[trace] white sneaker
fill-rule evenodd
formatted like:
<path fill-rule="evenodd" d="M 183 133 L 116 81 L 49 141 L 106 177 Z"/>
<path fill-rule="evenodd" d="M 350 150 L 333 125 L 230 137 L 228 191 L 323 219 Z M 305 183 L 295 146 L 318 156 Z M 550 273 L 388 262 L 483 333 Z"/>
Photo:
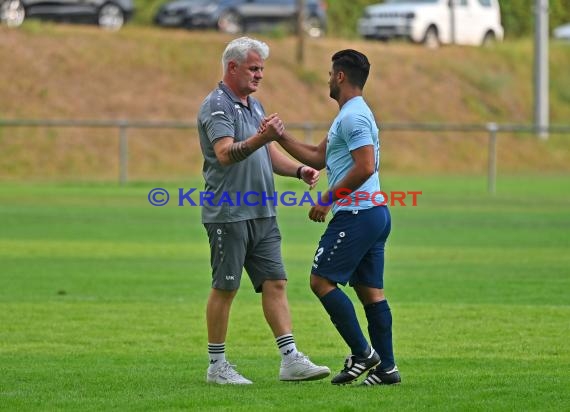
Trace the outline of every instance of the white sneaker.
<path fill-rule="evenodd" d="M 316 380 L 324 378 L 330 375 L 330 369 L 325 366 L 319 366 L 312 363 L 308 357 L 300 352 L 298 352 L 294 355 L 292 355 L 290 360 L 286 362 L 282 361 L 279 374 L 279 379 L 283 381 L 301 381 Z"/>
<path fill-rule="evenodd" d="M 225 361 L 222 364 L 212 370 L 208 369 L 207 376 L 207 383 L 228 384 L 236 384 L 240 385 L 247 384 L 252 384 L 252 382 L 244 377 L 240 374 L 234 369 L 235 365 L 231 365 L 229 362 Z"/>

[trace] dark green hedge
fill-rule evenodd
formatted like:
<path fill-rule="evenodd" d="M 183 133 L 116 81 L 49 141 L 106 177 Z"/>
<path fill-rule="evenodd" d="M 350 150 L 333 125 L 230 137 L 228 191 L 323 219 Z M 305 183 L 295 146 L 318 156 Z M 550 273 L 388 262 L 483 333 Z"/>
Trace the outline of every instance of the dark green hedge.
<path fill-rule="evenodd" d="M 380 1 L 370 0 L 327 0 L 328 7 L 329 27 L 329 32 L 334 35 L 346 37 L 356 36 L 356 23 L 362 12 L 367 5 L 378 3 Z M 502 20 L 503 25 L 505 29 L 505 36 L 511 38 L 532 35 L 534 28 L 534 0 L 500 0 Z M 570 0 L 549 0 L 550 6 L 550 29 L 564 23 L 570 22 Z"/>
<path fill-rule="evenodd" d="M 329 21 L 329 33 L 335 36 L 346 37 L 356 37 L 356 27 L 357 21 L 366 6 L 380 2 L 380 0 L 325 0 L 328 6 L 327 10 Z M 502 21 L 505 28 L 505 36 L 511 38 L 532 35 L 534 26 L 534 0 L 499 0 L 501 5 Z M 559 25 L 570 21 L 570 0 L 549 0 L 550 6 L 550 30 Z M 135 0 L 137 11 L 135 15 L 135 23 L 144 24 L 151 24 L 152 17 L 160 5 L 169 0 Z"/>

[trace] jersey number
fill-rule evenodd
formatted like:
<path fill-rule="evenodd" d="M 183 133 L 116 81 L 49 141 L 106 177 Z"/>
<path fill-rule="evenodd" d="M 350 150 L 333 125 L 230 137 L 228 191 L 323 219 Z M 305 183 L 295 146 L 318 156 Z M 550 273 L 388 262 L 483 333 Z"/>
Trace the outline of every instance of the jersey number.
<path fill-rule="evenodd" d="M 315 255 L 314 260 L 316 262 L 318 262 L 319 257 L 321 256 L 324 250 L 323 246 L 322 248 L 321 246 L 317 251 Z"/>

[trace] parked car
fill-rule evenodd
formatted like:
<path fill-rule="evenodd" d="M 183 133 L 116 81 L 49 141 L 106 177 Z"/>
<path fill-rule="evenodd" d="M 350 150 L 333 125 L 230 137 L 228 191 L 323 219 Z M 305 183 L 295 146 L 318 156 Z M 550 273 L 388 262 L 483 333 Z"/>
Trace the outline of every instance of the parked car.
<path fill-rule="evenodd" d="M 162 26 L 193 28 L 214 28 L 223 32 L 234 34 L 244 32 L 257 30 L 264 27 L 286 23 L 291 27 L 295 27 L 297 6 L 297 0 L 172 0 L 162 5 L 154 17 L 155 24 Z M 306 7 L 304 27 L 309 36 L 316 37 L 323 35 L 326 29 L 326 4 L 321 0 L 305 0 Z"/>
<path fill-rule="evenodd" d="M 363 15 L 358 22 L 358 33 L 365 38 L 387 40 L 398 37 L 405 38 L 418 43 L 423 43 L 429 47 L 436 47 L 442 44 L 453 43 L 463 45 L 483 45 L 503 39 L 504 32 L 500 18 L 500 9 L 498 0 L 389 0 L 385 3 L 373 5 L 366 7 Z M 455 28 L 453 37 L 452 27 Z"/>
<path fill-rule="evenodd" d="M 36 18 L 76 22 L 95 23 L 104 28 L 114 30 L 119 29 L 134 14 L 134 7 L 133 0 L 0 0 L 0 22 L 6 25 L 14 27 L 20 26 L 26 18 Z"/>
<path fill-rule="evenodd" d="M 554 38 L 559 39 L 566 40 L 570 40 L 570 23 L 568 23 L 557 27 L 553 30 L 553 34 Z"/>

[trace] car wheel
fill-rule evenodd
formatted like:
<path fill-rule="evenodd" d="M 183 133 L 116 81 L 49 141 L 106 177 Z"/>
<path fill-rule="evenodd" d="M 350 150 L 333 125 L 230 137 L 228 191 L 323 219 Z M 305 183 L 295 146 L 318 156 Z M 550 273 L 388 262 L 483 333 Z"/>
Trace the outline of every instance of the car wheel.
<path fill-rule="evenodd" d="M 423 43 L 427 48 L 434 49 L 438 48 L 440 46 L 440 42 L 437 29 L 435 26 L 430 26 L 427 30 L 424 36 Z"/>
<path fill-rule="evenodd" d="M 311 16 L 306 19 L 303 24 L 303 28 L 306 34 L 310 37 L 316 38 L 324 36 L 324 29 L 323 25 L 321 21 L 318 17 Z"/>
<path fill-rule="evenodd" d="M 0 4 L 0 22 L 10 27 L 16 27 L 20 26 L 23 22 L 25 18 L 25 10 L 23 4 L 18 0 L 6 0 Z"/>
<path fill-rule="evenodd" d="M 236 34 L 240 33 L 244 31 L 244 25 L 242 19 L 237 12 L 233 11 L 226 11 L 219 17 L 218 22 L 218 28 L 221 32 L 232 34 Z"/>
<path fill-rule="evenodd" d="M 125 19 L 124 13 L 122 9 L 117 5 L 113 3 L 105 3 L 99 10 L 97 23 L 101 27 L 110 30 L 119 30 L 123 26 Z"/>
<path fill-rule="evenodd" d="M 496 43 L 496 38 L 495 34 L 491 31 L 488 31 L 485 35 L 482 41 L 481 45 L 485 47 L 491 46 Z"/>

